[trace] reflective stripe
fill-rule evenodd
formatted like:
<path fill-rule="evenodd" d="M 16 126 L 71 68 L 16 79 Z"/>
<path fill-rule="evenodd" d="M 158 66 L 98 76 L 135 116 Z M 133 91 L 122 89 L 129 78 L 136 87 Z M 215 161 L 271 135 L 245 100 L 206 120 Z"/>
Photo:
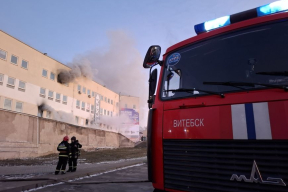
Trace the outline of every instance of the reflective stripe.
<path fill-rule="evenodd" d="M 59 157 L 68 157 L 68 155 L 59 155 Z"/>
<path fill-rule="evenodd" d="M 231 105 L 232 119 L 233 137 L 235 139 L 248 139 L 247 125 L 246 121 L 245 106 L 244 104 L 239 104 L 235 105 Z"/>
<path fill-rule="evenodd" d="M 253 103 L 253 108 L 255 124 L 256 135 L 256 139 L 272 139 L 271 128 L 270 123 L 270 119 L 269 112 L 268 103 L 264 102 L 265 103 Z"/>
<path fill-rule="evenodd" d="M 58 147 L 58 149 L 67 149 L 67 147 Z"/>

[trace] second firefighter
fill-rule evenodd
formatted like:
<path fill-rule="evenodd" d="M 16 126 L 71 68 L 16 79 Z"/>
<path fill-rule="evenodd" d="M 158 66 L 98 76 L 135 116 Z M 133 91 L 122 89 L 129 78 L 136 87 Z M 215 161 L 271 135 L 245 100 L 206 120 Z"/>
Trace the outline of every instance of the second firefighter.
<path fill-rule="evenodd" d="M 80 155 L 79 147 L 80 148 L 82 148 L 82 146 L 78 141 L 74 135 L 71 139 L 70 150 L 71 148 L 71 155 L 69 159 L 69 170 L 66 172 L 75 172 L 77 168 L 77 160 Z"/>

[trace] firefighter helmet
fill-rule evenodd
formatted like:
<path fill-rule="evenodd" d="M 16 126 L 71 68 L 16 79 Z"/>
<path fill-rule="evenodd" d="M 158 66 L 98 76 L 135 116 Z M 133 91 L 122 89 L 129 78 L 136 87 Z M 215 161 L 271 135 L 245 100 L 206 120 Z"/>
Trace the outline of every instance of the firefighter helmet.
<path fill-rule="evenodd" d="M 71 140 L 75 140 L 76 142 L 76 137 L 74 135 L 71 139 Z"/>
<path fill-rule="evenodd" d="M 69 139 L 68 135 L 67 137 L 66 135 L 63 139 L 63 141 L 68 141 Z"/>

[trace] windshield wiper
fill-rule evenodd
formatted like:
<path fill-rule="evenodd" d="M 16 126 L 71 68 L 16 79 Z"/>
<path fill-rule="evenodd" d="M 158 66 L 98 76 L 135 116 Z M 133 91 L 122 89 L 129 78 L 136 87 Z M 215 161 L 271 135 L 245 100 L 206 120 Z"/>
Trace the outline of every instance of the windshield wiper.
<path fill-rule="evenodd" d="M 226 96 L 222 93 L 219 93 L 211 91 L 196 89 L 198 88 L 188 89 L 184 88 L 181 88 L 177 89 L 165 90 L 165 92 L 169 92 L 169 91 L 173 93 L 178 92 L 186 92 L 194 94 L 195 91 L 202 92 L 214 95 L 218 95 L 223 98 Z"/>
<path fill-rule="evenodd" d="M 284 85 L 285 86 L 280 85 L 266 84 L 259 83 L 243 82 L 203 82 L 203 84 L 212 85 L 216 85 L 233 86 L 244 86 L 255 87 L 255 85 L 258 85 L 266 87 L 272 88 L 285 89 L 283 90 L 288 91 L 288 87 Z"/>
<path fill-rule="evenodd" d="M 246 86 L 253 87 L 255 86 L 250 83 L 240 82 L 203 82 L 203 84 L 212 85 L 219 85 L 230 86 L 234 87 L 244 90 L 246 89 L 243 88 L 239 86 Z"/>
<path fill-rule="evenodd" d="M 265 75 L 280 76 L 288 76 L 288 71 L 277 71 L 273 72 L 259 72 L 255 74 Z"/>

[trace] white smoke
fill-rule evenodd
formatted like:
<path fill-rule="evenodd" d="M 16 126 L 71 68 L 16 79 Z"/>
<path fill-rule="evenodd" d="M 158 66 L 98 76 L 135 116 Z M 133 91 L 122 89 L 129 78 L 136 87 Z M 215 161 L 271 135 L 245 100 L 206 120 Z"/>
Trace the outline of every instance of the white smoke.
<path fill-rule="evenodd" d="M 131 120 L 130 119 L 127 115 L 123 114 L 119 116 L 112 116 L 114 117 L 108 116 L 101 116 L 100 120 L 96 122 L 98 123 L 96 124 L 91 124 L 91 126 L 90 127 L 98 129 L 102 129 L 101 124 L 104 124 L 109 127 L 112 127 L 112 131 L 116 132 L 120 132 L 121 128 L 123 127 L 122 125 L 126 123 L 127 124 L 131 124 Z M 104 130 L 107 130 L 105 127 Z M 93 120 L 93 118 L 90 119 Z"/>
<path fill-rule="evenodd" d="M 52 107 L 44 103 L 42 103 L 42 104 L 38 106 L 38 110 L 40 110 L 43 115 L 43 111 L 50 112 L 52 116 L 53 119 L 59 121 L 68 123 L 73 124 L 75 123 L 75 120 L 73 114 L 64 112 L 65 111 L 58 111 L 56 110 Z"/>
<path fill-rule="evenodd" d="M 119 116 L 112 116 L 114 117 L 108 116 L 102 116 L 101 119 L 94 124 L 93 122 L 94 118 L 92 114 L 88 122 L 92 122 L 88 127 L 92 128 L 101 129 L 102 129 L 102 127 L 98 125 L 103 124 L 104 124 L 109 127 L 112 127 L 114 132 L 119 132 L 120 129 L 123 123 L 131 124 L 132 123 L 130 119 L 126 114 L 123 114 Z M 41 112 L 41 116 L 43 115 L 43 111 L 50 112 L 53 119 L 58 121 L 65 122 L 70 124 L 74 124 L 78 125 L 75 120 L 73 114 L 64 112 L 65 111 L 58 111 L 56 110 L 52 107 L 44 103 L 43 103 L 38 106 L 38 110 L 42 111 Z M 104 130 L 107 130 L 105 127 Z"/>

